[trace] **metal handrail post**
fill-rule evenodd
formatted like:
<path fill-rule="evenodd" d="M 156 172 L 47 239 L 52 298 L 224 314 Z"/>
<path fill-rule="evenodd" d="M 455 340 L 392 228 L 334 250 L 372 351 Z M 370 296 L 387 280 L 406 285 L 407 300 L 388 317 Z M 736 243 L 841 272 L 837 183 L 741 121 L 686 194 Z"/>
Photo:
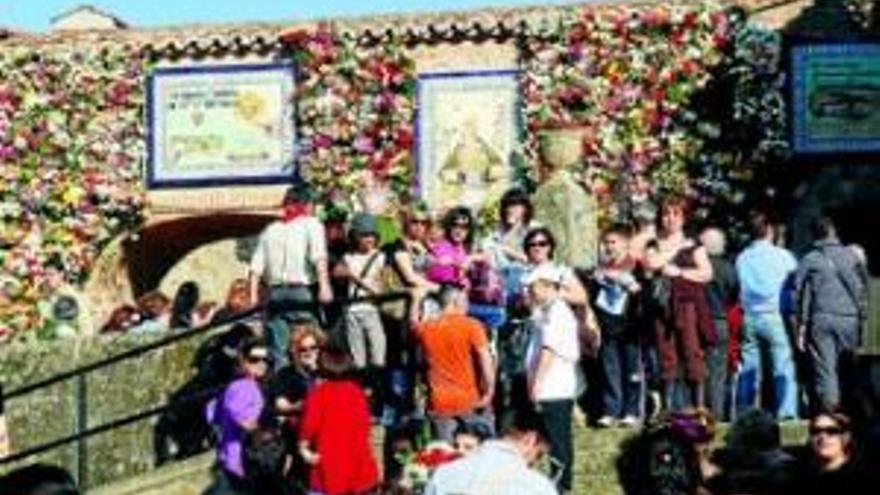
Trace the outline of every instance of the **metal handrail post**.
<path fill-rule="evenodd" d="M 88 419 L 87 378 L 87 374 L 81 374 L 77 376 L 75 389 L 76 409 L 76 426 L 75 431 L 78 438 L 76 442 L 75 465 L 78 485 L 83 489 L 87 486 L 88 478 L 88 456 L 87 437 L 82 434 L 88 430 Z"/>

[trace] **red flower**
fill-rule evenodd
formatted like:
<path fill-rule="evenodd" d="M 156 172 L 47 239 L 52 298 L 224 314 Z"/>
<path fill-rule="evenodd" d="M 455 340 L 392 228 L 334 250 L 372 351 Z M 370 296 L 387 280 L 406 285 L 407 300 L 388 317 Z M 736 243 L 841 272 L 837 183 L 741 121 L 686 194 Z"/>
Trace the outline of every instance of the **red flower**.
<path fill-rule="evenodd" d="M 431 469 L 438 467 L 444 464 L 448 463 L 461 457 L 462 455 L 455 451 L 440 449 L 430 449 L 432 450 L 423 451 L 418 453 L 415 458 L 415 462 Z"/>
<path fill-rule="evenodd" d="M 311 37 L 309 32 L 300 28 L 299 30 L 290 31 L 283 33 L 280 37 L 281 42 L 294 45 L 305 45 L 310 38 Z"/>
<path fill-rule="evenodd" d="M 408 128 L 402 128 L 397 130 L 394 140 L 396 146 L 402 149 L 411 149 L 414 143 L 414 139 L 412 133 Z"/>

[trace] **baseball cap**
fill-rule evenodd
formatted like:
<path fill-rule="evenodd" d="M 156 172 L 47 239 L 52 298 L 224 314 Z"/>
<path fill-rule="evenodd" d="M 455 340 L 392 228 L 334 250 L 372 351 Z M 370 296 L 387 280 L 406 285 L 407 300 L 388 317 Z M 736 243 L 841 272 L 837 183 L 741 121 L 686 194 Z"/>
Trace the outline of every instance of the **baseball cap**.
<path fill-rule="evenodd" d="M 377 222 L 374 215 L 363 213 L 359 213 L 352 220 L 350 228 L 351 233 L 355 235 L 377 235 Z"/>

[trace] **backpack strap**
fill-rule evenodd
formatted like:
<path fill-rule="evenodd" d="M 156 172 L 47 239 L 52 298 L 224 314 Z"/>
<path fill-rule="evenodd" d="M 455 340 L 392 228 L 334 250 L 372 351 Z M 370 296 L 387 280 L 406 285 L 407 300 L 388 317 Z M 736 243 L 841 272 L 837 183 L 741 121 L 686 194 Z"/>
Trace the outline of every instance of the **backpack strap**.
<path fill-rule="evenodd" d="M 362 269 L 358 277 L 352 279 L 356 286 L 352 293 L 352 297 L 359 297 L 361 289 L 369 295 L 374 295 L 376 292 L 365 284 L 362 279 L 366 277 L 369 273 L 379 256 L 383 254 L 382 250 L 378 250 L 372 254 Z"/>

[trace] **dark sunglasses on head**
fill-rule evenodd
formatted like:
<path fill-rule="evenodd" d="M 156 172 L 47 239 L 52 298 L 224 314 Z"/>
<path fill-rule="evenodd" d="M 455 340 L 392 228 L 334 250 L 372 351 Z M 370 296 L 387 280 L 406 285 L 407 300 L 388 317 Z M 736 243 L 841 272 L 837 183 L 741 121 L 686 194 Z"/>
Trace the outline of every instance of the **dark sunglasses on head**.
<path fill-rule="evenodd" d="M 838 436 L 846 432 L 844 428 L 837 426 L 831 426 L 827 427 L 809 427 L 809 434 L 812 436 L 817 436 L 821 434 L 825 434 L 829 436 Z"/>
<path fill-rule="evenodd" d="M 544 240 L 540 240 L 538 241 L 533 241 L 526 244 L 527 249 L 528 248 L 537 247 L 547 247 L 551 244 L 548 241 Z"/>

